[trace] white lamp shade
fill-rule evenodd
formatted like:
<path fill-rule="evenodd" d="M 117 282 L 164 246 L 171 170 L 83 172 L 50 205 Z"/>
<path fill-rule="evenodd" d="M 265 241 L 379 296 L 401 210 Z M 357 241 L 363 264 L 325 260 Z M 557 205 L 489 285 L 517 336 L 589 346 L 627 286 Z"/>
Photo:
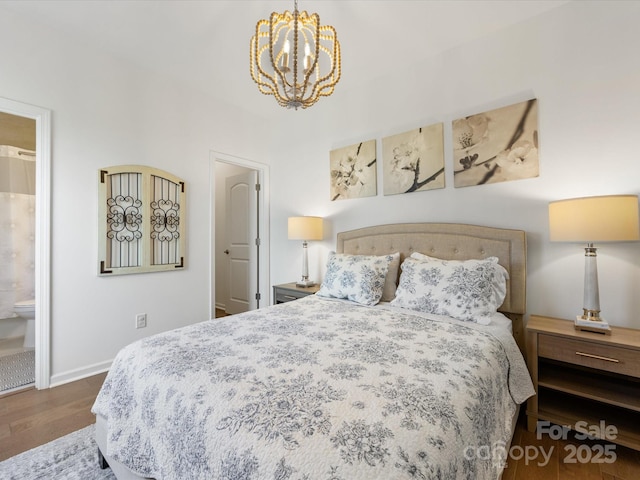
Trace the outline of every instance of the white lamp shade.
<path fill-rule="evenodd" d="M 323 221 L 322 217 L 308 216 L 303 216 L 301 217 L 288 217 L 288 239 L 293 240 L 304 240 L 308 241 L 313 240 L 323 240 Z"/>
<path fill-rule="evenodd" d="M 557 201 L 549 203 L 549 216 L 550 240 L 554 241 L 595 243 L 600 242 L 635 241 L 640 239 L 638 199 L 638 195 L 613 195 L 609 196 L 585 197 Z"/>

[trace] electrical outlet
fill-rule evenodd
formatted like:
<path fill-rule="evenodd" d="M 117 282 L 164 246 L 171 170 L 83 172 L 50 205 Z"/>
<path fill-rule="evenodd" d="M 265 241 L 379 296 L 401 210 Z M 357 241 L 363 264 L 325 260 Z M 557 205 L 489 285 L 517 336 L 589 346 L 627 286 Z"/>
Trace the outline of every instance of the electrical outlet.
<path fill-rule="evenodd" d="M 147 326 L 147 317 L 146 313 L 142 314 L 137 314 L 135 318 L 135 329 L 144 328 Z"/>

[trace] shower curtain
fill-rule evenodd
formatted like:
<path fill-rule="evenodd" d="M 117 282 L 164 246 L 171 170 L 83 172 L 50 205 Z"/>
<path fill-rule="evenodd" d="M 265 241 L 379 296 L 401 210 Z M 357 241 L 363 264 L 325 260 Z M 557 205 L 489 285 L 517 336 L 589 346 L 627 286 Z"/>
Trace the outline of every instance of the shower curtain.
<path fill-rule="evenodd" d="M 10 146 L 0 146 L 0 319 L 15 317 L 14 306 L 16 302 L 35 298 L 35 225 L 35 152 Z"/>

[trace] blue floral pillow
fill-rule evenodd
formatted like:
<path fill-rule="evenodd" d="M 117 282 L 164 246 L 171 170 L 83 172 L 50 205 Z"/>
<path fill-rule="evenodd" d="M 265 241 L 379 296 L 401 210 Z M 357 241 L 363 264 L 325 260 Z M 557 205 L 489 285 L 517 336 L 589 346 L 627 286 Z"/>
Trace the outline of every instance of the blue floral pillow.
<path fill-rule="evenodd" d="M 402 270 L 395 298 L 390 304 L 397 306 L 423 312 L 452 317 L 461 320 L 489 323 L 491 315 L 496 312 L 504 300 L 506 292 L 507 271 L 499 264 L 497 257 L 490 257 L 485 259 L 460 261 L 438 259 L 419 254 L 413 254 L 402 263 Z"/>
<path fill-rule="evenodd" d="M 389 266 L 393 259 L 393 255 L 375 256 L 339 254 L 330 252 L 327 264 L 327 270 L 317 295 L 326 297 L 346 299 L 368 306 L 376 305 L 381 299 Z"/>

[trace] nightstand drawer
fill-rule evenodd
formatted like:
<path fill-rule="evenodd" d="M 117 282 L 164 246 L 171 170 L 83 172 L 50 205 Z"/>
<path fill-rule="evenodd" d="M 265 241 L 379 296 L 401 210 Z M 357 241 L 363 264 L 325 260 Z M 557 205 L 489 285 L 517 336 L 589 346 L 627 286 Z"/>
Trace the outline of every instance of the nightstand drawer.
<path fill-rule="evenodd" d="M 640 353 L 636 350 L 601 344 L 551 335 L 539 334 L 538 341 L 538 356 L 602 370 L 636 377 L 640 377 Z"/>
<path fill-rule="evenodd" d="M 302 298 L 306 296 L 314 294 L 320 289 L 320 285 L 315 285 L 308 287 L 301 287 L 296 285 L 296 283 L 289 283 L 285 284 L 277 285 L 273 286 L 274 303 L 277 304 L 288 302 Z"/>
<path fill-rule="evenodd" d="M 287 302 L 301 298 L 303 298 L 309 294 L 290 290 L 277 289 L 275 299 L 276 303 L 282 303 Z"/>

